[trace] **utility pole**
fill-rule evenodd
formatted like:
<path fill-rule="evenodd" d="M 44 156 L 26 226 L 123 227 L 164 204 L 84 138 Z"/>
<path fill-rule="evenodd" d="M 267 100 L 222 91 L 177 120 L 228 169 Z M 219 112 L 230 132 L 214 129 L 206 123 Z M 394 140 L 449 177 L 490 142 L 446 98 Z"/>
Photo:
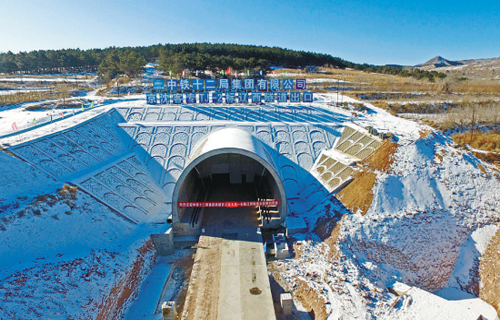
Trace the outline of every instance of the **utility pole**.
<path fill-rule="evenodd" d="M 340 73 L 337 78 L 337 86 L 336 90 L 337 96 L 336 103 L 336 107 L 338 107 L 339 95 L 339 83 Z"/>

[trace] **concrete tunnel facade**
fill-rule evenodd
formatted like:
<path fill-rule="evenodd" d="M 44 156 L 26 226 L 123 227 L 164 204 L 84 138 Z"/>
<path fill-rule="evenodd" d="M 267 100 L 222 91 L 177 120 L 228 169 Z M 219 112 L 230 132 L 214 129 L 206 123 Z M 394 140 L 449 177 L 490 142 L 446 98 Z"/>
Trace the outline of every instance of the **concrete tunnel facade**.
<path fill-rule="evenodd" d="M 178 208 L 178 202 L 187 200 L 189 196 L 190 186 L 193 177 L 200 174 L 197 167 L 205 161 L 210 161 L 211 158 L 222 156 L 248 158 L 257 163 L 263 168 L 261 171 L 265 172 L 271 185 L 272 196 L 280 202 L 278 208 L 279 214 L 279 218 L 264 227 L 275 228 L 284 224 L 286 218 L 287 206 L 285 190 L 283 183 L 275 167 L 274 162 L 267 150 L 263 142 L 249 133 L 239 128 L 223 128 L 210 134 L 198 143 L 191 153 L 186 166 L 177 181 L 174 189 L 172 203 L 172 221 L 174 229 L 183 229 L 189 226 L 182 220 L 185 208 Z"/>

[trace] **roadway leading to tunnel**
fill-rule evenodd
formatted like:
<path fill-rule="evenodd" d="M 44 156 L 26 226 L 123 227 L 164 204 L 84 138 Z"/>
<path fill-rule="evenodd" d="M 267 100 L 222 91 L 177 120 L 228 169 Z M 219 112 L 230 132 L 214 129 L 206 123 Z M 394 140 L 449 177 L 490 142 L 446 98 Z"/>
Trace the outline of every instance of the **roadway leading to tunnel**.
<path fill-rule="evenodd" d="M 257 231 L 258 223 L 258 215 L 255 208 L 205 208 L 202 224 L 206 231 L 200 238 L 186 297 L 182 319 L 218 319 L 222 320 L 265 319 L 276 319 L 273 304 L 262 241 L 261 233 Z M 212 192 L 210 200 L 214 201 L 229 200 L 255 200 L 255 195 L 244 185 L 219 185 Z"/>
<path fill-rule="evenodd" d="M 201 236 L 196 254 L 182 319 L 218 319 L 222 320 L 255 319 L 276 319 L 274 309 L 263 248 L 260 238 L 255 229 L 247 228 L 239 228 L 231 232 L 237 231 L 237 240 L 208 236 Z"/>

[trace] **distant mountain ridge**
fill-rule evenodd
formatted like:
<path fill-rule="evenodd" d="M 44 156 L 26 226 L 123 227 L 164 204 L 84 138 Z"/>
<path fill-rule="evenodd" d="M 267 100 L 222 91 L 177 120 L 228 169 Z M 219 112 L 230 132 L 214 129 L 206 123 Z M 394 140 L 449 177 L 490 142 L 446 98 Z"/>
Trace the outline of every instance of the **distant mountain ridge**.
<path fill-rule="evenodd" d="M 431 68 L 435 68 L 446 67 L 463 65 L 465 63 L 458 61 L 454 61 L 448 60 L 440 56 L 437 56 L 422 64 L 419 64 L 414 67 L 416 67 L 424 69 Z"/>
<path fill-rule="evenodd" d="M 470 59 L 455 61 L 448 60 L 440 56 L 437 56 L 432 59 L 424 63 L 416 65 L 413 67 L 425 71 L 429 71 L 445 72 L 447 73 L 452 72 L 460 73 L 460 77 L 500 80 L 500 57 L 492 58 Z"/>

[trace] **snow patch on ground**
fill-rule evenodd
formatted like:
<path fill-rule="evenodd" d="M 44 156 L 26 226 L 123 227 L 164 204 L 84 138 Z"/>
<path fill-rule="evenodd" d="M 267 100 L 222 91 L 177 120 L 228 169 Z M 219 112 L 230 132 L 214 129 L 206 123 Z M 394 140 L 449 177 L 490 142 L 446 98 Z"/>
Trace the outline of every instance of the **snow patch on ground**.
<path fill-rule="evenodd" d="M 441 302 L 437 303 L 438 298 L 416 290 L 412 304 L 403 301 L 391 307 L 397 297 L 385 290 L 398 280 L 430 290 L 442 289 L 437 293 L 445 297 L 443 289 L 460 289 L 460 285 L 471 280 L 469 276 L 474 261 L 484 250 L 499 221 L 500 183 L 489 168 L 470 153 L 453 148 L 451 140 L 427 126 L 394 116 L 369 104 L 367 112 L 360 112 L 356 118 L 351 116 L 351 111 L 326 105 L 338 96 L 333 94 L 316 94 L 317 100 L 313 105 L 335 113 L 341 118 L 363 127 L 371 126 L 382 132 L 392 132 L 399 146 L 390 172 L 377 172 L 378 182 L 375 186 L 373 203 L 365 216 L 349 213 L 336 199 L 326 196 L 314 206 L 293 213 L 307 222 L 309 230 L 322 223 L 340 223 L 339 244 L 323 241 L 313 232 L 294 236 L 300 241 L 300 257 L 276 262 L 281 284 L 293 292 L 299 280 L 304 281 L 325 302 L 325 309 L 330 318 L 425 318 L 427 314 L 437 314 Z M 69 315 L 81 314 L 94 319 L 101 300 L 130 268 L 137 255 L 137 249 L 150 234 L 164 232 L 165 225 L 132 225 L 85 193 L 78 192 L 76 199 L 56 198 L 55 203 L 37 199 L 39 195 L 54 195 L 64 182 L 54 180 L 18 159 L 0 152 L 1 223 L 0 276 L 1 315 L 10 318 L 36 318 L 67 319 Z M 108 100 L 102 108 L 96 108 L 62 121 L 2 140 L 13 145 L 68 128 L 96 116 L 114 106 L 126 107 L 145 106 L 144 95 Z M 8 132 L 13 119 L 32 120 L 33 114 L 16 109 L 2 112 L 0 122 L 1 129 Z M 356 104 L 360 101 L 344 96 L 343 101 Z M 420 138 L 423 130 L 432 130 L 428 136 Z M 483 164 L 488 174 L 482 173 L 477 164 Z M 143 291 L 148 292 L 146 281 Z"/>
<path fill-rule="evenodd" d="M 486 226 L 479 228 L 470 234 L 464 246 L 460 248 L 460 252 L 454 269 L 449 281 L 449 286 L 455 288 L 459 288 L 459 289 L 473 281 L 472 277 L 478 275 L 470 271 L 478 269 L 479 259 L 486 249 L 488 244 L 497 231 L 499 227 L 498 225 L 486 225 Z"/>
<path fill-rule="evenodd" d="M 459 292 L 447 290 L 448 298 L 453 297 L 455 298 L 460 296 L 460 300 L 452 299 L 447 300 L 415 287 L 407 287 L 403 295 L 394 298 L 390 308 L 387 313 L 380 317 L 380 319 L 416 319 L 420 320 L 433 319 L 447 319 L 451 320 L 458 319 L 478 319 L 481 314 L 488 319 L 496 319 L 496 314 L 495 309 L 479 299 L 464 299 L 463 295 Z"/>
<path fill-rule="evenodd" d="M 138 250 L 151 233 L 162 232 L 163 225 L 134 225 L 119 217 L 111 210 L 83 192 L 77 191 L 74 197 L 70 194 L 60 191 L 64 183 L 48 177 L 22 161 L 5 153 L 0 153 L 2 164 L 0 169 L 2 197 L 0 204 L 2 208 L 0 216 L 0 257 L 0 318 L 11 319 L 41 318 L 48 319 L 68 319 L 77 316 L 81 318 L 95 318 L 103 301 L 114 287 L 131 269 L 139 254 Z"/>
<path fill-rule="evenodd" d="M 366 215 L 348 214 L 342 219 L 338 248 L 332 248 L 327 243 L 319 241 L 313 234 L 303 235 L 301 245 L 301 256 L 296 259 L 279 262 L 280 277 L 292 292 L 298 278 L 305 281 L 320 299 L 327 301 L 326 307 L 331 317 L 363 318 L 394 317 L 426 319 L 426 314 L 436 315 L 441 305 L 432 297 L 421 300 L 424 309 L 412 307 L 411 312 L 388 311 L 395 298 L 385 290 L 398 280 L 430 290 L 435 290 L 457 285 L 448 281 L 454 272 L 467 282 L 474 250 L 479 253 L 483 250 L 496 229 L 500 216 L 497 209 L 500 205 L 500 182 L 489 172 L 487 176 L 479 169 L 478 164 L 488 167 L 470 153 L 455 149 L 451 141 L 442 134 L 426 126 L 393 116 L 368 104 L 371 111 L 361 114 L 355 123 L 365 127 L 370 125 L 381 131 L 386 130 L 394 134 L 399 146 L 393 166 L 389 172 L 377 172 L 378 182 L 374 188 L 374 199 Z M 305 220 L 322 215 L 320 207 L 304 215 Z M 337 250 L 340 256 L 338 260 L 328 260 L 328 253 L 332 250 Z M 444 311 L 445 318 L 453 318 L 453 306 Z M 432 130 L 428 136 L 421 138 L 421 131 Z M 348 102 L 357 102 L 351 98 L 345 97 Z M 330 109 L 339 109 L 331 106 L 324 106 Z"/>

